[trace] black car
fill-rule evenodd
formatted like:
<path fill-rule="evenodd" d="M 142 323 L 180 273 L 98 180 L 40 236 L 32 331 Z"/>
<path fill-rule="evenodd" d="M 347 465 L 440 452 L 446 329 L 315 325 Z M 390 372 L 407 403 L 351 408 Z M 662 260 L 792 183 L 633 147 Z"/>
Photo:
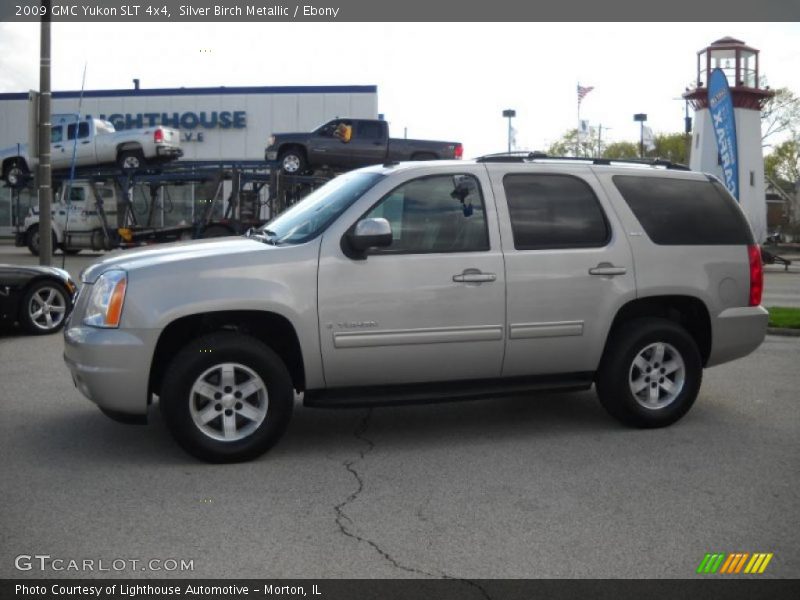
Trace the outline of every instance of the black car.
<path fill-rule="evenodd" d="M 0 323 L 7 324 L 17 322 L 27 331 L 35 335 L 52 333 L 61 329 L 72 309 L 77 292 L 77 286 L 65 270 L 53 267 L 6 265 L 0 263 Z"/>

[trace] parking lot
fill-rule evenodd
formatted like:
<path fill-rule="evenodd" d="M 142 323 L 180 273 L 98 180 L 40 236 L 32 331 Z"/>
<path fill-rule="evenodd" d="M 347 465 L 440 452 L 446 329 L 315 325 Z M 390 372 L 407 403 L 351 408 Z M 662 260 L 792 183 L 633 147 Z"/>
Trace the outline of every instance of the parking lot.
<path fill-rule="evenodd" d="M 13 331 L 0 334 L 2 492 L 0 577 L 81 577 L 87 572 L 17 571 L 13 560 L 20 554 L 45 554 L 67 560 L 193 560 L 192 572 L 132 568 L 89 575 L 144 577 L 442 577 L 465 578 L 592 577 L 692 577 L 706 552 L 767 552 L 775 554 L 763 577 L 796 577 L 800 569 L 800 484 L 799 337 L 770 336 L 753 356 L 708 370 L 696 405 L 683 420 L 668 429 L 645 431 L 625 429 L 605 414 L 593 391 L 402 408 L 323 410 L 298 407 L 284 440 L 264 457 L 251 463 L 221 466 L 202 464 L 184 454 L 170 439 L 156 409 L 147 427 L 114 424 L 77 392 L 61 359 L 61 336 L 27 337 Z M 800 305 L 800 276 L 793 265 L 790 272 L 769 268 L 764 304 Z M 0 263 L 37 263 L 25 250 L 0 245 Z M 98 256 L 66 258 L 66 268 L 74 275 Z"/>

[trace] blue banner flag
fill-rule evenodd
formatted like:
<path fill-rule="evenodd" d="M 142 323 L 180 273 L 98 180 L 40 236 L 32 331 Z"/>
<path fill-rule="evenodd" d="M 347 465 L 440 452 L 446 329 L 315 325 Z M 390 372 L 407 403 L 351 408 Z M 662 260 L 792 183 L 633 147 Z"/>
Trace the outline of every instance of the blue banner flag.
<path fill-rule="evenodd" d="M 726 76 L 721 69 L 715 68 L 710 76 L 708 88 L 708 103 L 715 134 L 717 147 L 723 172 L 723 180 L 726 187 L 735 198 L 739 201 L 738 153 L 733 104 L 731 94 Z"/>

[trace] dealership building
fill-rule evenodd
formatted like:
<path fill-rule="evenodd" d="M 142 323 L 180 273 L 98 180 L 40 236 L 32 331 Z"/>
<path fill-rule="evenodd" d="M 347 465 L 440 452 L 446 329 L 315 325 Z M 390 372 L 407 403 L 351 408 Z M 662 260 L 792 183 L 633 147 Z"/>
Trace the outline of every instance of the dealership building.
<path fill-rule="evenodd" d="M 136 81 L 134 88 L 123 90 L 54 91 L 52 99 L 52 114 L 80 114 L 109 120 L 117 130 L 162 125 L 178 129 L 184 154 L 180 161 L 195 163 L 245 161 L 262 161 L 269 134 L 293 131 L 309 131 L 328 120 L 338 117 L 377 118 L 377 87 L 373 85 L 352 86 L 233 87 L 141 89 Z M 34 130 L 35 106 L 34 93 L 0 93 L 0 148 L 27 143 Z M 165 190 L 163 224 L 173 224 L 194 216 L 196 200 L 194 188 Z M 13 229 L 12 191 L 0 186 L 0 235 L 10 235 Z M 23 191 L 21 195 L 21 213 L 27 211 L 33 192 Z"/>

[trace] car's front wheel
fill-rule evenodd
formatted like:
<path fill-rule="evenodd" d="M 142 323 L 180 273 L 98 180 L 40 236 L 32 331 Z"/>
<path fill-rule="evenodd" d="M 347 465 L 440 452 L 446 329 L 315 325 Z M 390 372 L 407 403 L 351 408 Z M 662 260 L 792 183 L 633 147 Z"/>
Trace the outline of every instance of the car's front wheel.
<path fill-rule="evenodd" d="M 167 426 L 181 447 L 194 456 L 210 462 L 234 462 L 252 459 L 265 452 L 280 439 L 290 421 L 294 398 L 291 377 L 283 361 L 265 344 L 247 335 L 226 331 L 206 335 L 191 342 L 179 352 L 169 367 L 161 388 L 160 403 L 162 413 Z"/>
<path fill-rule="evenodd" d="M 54 281 L 44 280 L 35 284 L 28 290 L 23 298 L 20 314 L 20 322 L 29 333 L 36 335 L 40 335 L 53 333 L 62 328 L 71 308 L 69 296 L 64 286 Z"/>
<path fill-rule="evenodd" d="M 642 318 L 633 320 L 621 326 L 612 334 L 596 378 L 596 388 L 601 402 L 609 413 L 625 424 L 643 428 L 663 427 L 672 424 L 688 412 L 697 397 L 702 379 L 702 361 L 696 342 L 685 328 L 670 320 L 659 318 Z"/>

